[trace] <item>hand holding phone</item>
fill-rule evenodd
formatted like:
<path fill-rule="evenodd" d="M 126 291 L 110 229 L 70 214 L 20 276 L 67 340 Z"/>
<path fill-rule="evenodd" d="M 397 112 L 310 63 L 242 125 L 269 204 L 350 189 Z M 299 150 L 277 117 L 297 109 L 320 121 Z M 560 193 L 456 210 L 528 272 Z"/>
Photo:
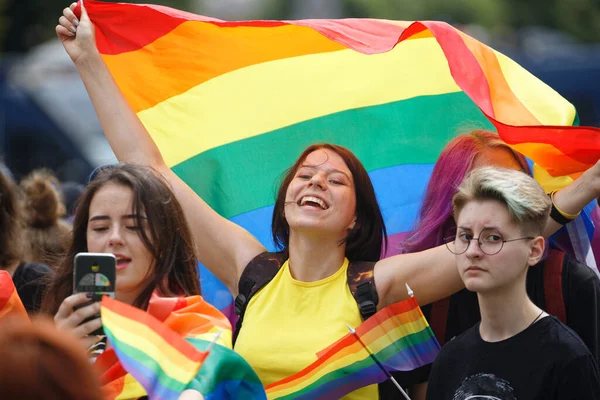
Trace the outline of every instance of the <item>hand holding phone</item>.
<path fill-rule="evenodd" d="M 114 298 L 115 294 L 116 276 L 116 258 L 113 254 L 107 253 L 78 253 L 75 257 L 74 262 L 73 293 L 91 293 L 91 297 L 90 301 L 79 305 L 76 309 L 101 301 L 102 296 L 107 295 Z M 104 331 L 100 328 L 91 333 L 93 335 L 102 335 Z M 100 316 L 98 314 L 83 321 L 85 323 Z"/>
<path fill-rule="evenodd" d="M 71 295 L 64 299 L 54 317 L 54 320 L 57 328 L 67 331 L 82 342 L 83 349 L 87 350 L 98 339 L 94 336 L 97 332 L 101 332 L 102 324 L 100 316 L 100 303 L 96 302 L 90 303 L 91 293 L 78 293 Z"/>

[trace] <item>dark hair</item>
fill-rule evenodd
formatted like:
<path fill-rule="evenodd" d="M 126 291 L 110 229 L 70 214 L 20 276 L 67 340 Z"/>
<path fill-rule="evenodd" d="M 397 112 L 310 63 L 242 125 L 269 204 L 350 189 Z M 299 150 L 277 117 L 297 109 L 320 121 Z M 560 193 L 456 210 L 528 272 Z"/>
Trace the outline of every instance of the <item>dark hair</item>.
<path fill-rule="evenodd" d="M 18 196 L 18 189 L 13 180 L 0 169 L 0 268 L 5 267 L 14 262 L 21 260 L 23 254 L 22 237 L 22 216 Z"/>
<path fill-rule="evenodd" d="M 133 191 L 133 212 L 138 218 L 137 225 L 142 226 L 141 216 L 142 210 L 146 215 L 148 230 L 139 230 L 140 238 L 155 260 L 154 268 L 148 272 L 151 276 L 150 282 L 132 305 L 145 310 L 155 288 L 162 296 L 193 295 L 200 294 L 199 279 L 191 234 L 182 209 L 164 178 L 151 168 L 129 164 L 119 164 L 102 169 L 85 189 L 77 206 L 73 223 L 73 241 L 52 285 L 48 288 L 42 310 L 52 314 L 56 313 L 62 301 L 72 293 L 73 279 L 74 257 L 77 253 L 87 251 L 86 235 L 89 216 L 89 208 L 95 194 L 105 185 L 109 183 L 126 186 Z"/>
<path fill-rule="evenodd" d="M 346 246 L 345 255 L 351 261 L 376 261 L 380 259 L 382 252 L 387 246 L 387 234 L 382 214 L 378 204 L 373 186 L 367 171 L 359 160 L 349 149 L 333 144 L 314 144 L 305 149 L 293 166 L 286 171 L 278 191 L 272 218 L 272 234 L 274 242 L 280 250 L 287 251 L 289 244 L 289 226 L 283 212 L 284 211 L 286 192 L 298 169 L 309 154 L 320 149 L 327 149 L 333 151 L 341 157 L 351 172 L 354 182 L 356 202 L 356 222 L 355 227 L 344 241 Z"/>
<path fill-rule="evenodd" d="M 83 350 L 78 345 L 74 339 L 64 332 L 59 332 L 50 320 L 34 320 L 31 324 L 29 321 L 17 318 L 3 320 L 0 330 L 0 391 L 3 399 L 34 399 L 67 400 L 83 399 L 98 400 L 103 399 L 98 377 Z"/>
<path fill-rule="evenodd" d="M 70 243 L 71 226 L 60 218 L 65 215 L 65 207 L 58 188 L 59 182 L 51 172 L 44 170 L 36 170 L 21 181 L 20 185 L 24 197 L 23 208 L 24 228 L 23 233 L 25 250 L 24 251 L 24 261 L 39 262 L 56 267 L 62 259 Z"/>

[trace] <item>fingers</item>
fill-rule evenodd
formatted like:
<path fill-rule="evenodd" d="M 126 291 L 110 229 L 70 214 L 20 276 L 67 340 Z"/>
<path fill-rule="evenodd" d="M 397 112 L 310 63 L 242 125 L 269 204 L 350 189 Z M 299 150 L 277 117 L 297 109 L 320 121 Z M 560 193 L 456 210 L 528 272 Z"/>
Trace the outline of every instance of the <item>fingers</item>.
<path fill-rule="evenodd" d="M 63 17 L 65 17 L 75 28 L 79 25 L 79 21 L 72 9 L 68 7 L 63 10 Z"/>
<path fill-rule="evenodd" d="M 74 307 L 85 302 L 90 301 L 90 297 L 88 297 L 87 293 L 78 293 L 70 296 L 64 299 L 59 308 L 55 316 L 55 320 L 60 319 L 64 319 L 68 317 L 73 311 Z"/>
<path fill-rule="evenodd" d="M 57 25 L 56 28 L 56 32 L 59 37 L 66 36 L 74 37 L 75 35 L 75 33 L 74 33 L 63 26 L 61 25 Z"/>
<path fill-rule="evenodd" d="M 100 303 L 95 303 L 91 304 L 74 311 L 75 307 L 90 301 L 89 293 L 79 293 L 67 297 L 61 304 L 54 318 L 57 325 L 68 329 L 73 328 L 78 325 L 85 319 L 94 315 L 100 311 Z"/>
<path fill-rule="evenodd" d="M 55 317 L 56 326 L 61 329 L 69 331 L 78 338 L 81 338 L 87 336 L 102 325 L 100 316 L 99 315 L 101 306 L 100 303 L 93 303 L 93 304 L 80 308 L 69 315 L 65 318 L 58 317 L 58 313 Z M 90 321 L 83 322 L 87 319 L 90 319 Z"/>
<path fill-rule="evenodd" d="M 79 338 L 83 338 L 89 335 L 96 330 L 102 327 L 102 322 L 100 317 L 99 317 L 78 325 L 75 329 L 71 330 L 75 337 Z"/>
<path fill-rule="evenodd" d="M 76 28 L 71 21 L 69 21 L 64 15 L 59 18 L 59 26 L 61 26 L 68 30 L 69 31 L 74 34 L 76 33 Z"/>
<path fill-rule="evenodd" d="M 94 317 L 99 316 L 101 306 L 99 302 L 96 302 L 92 304 L 78 309 L 72 313 L 66 320 L 66 325 L 73 327 L 73 328 L 81 325 L 84 320 Z"/>
<path fill-rule="evenodd" d="M 87 11 L 85 7 L 84 2 L 83 0 L 80 1 L 81 7 L 81 18 L 84 19 L 88 19 L 88 16 Z M 75 5 L 78 3 L 74 3 Z"/>

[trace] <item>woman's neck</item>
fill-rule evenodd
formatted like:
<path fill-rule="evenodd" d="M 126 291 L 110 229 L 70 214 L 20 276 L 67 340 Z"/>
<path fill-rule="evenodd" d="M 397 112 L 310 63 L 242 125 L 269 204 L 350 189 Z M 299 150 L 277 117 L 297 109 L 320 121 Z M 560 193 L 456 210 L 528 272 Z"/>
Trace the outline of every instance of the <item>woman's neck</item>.
<path fill-rule="evenodd" d="M 133 306 L 136 300 L 141 293 L 141 290 L 135 290 L 137 291 L 128 292 L 122 293 L 124 292 L 119 292 L 115 293 L 115 299 L 123 303 Z"/>
<path fill-rule="evenodd" d="M 538 307 L 528 298 L 525 287 L 525 280 L 524 282 L 507 287 L 503 287 L 491 292 L 482 293 L 478 293 L 478 297 L 481 314 L 480 334 L 483 340 L 489 342 L 496 342 L 508 339 L 528 328 L 537 317 L 541 318 L 540 313 L 542 310 Z"/>
<path fill-rule="evenodd" d="M 338 241 L 325 237 L 312 237 L 290 234 L 289 253 L 289 265 L 290 271 L 294 279 L 305 282 L 314 282 L 328 277 L 337 272 L 343 263 L 345 256 L 345 244 Z"/>

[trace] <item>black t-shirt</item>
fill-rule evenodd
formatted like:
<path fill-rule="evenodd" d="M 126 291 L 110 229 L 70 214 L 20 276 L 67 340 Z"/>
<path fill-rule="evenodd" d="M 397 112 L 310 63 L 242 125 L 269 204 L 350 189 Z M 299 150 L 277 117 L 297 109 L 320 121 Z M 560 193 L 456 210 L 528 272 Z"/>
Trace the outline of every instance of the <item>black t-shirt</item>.
<path fill-rule="evenodd" d="M 12 278 L 18 294 L 25 308 L 29 314 L 37 312 L 40 310 L 43 295 L 45 290 L 53 275 L 53 271 L 47 266 L 43 264 L 21 262 L 15 271 Z"/>
<path fill-rule="evenodd" d="M 546 317 L 509 339 L 493 343 L 483 341 L 479 333 L 479 323 L 445 345 L 437 357 L 433 365 L 428 386 L 427 400 L 501 399 L 506 400 L 600 400 L 600 375 L 597 364 L 587 348 L 575 333 L 554 317 Z"/>
<path fill-rule="evenodd" d="M 590 268 L 565 254 L 563 263 L 562 286 L 563 298 L 567 317 L 566 325 L 573 329 L 587 346 L 598 364 L 600 364 L 600 279 Z M 447 316 L 445 338 L 437 338 L 442 342 L 447 342 L 464 332 L 475 324 L 480 321 L 481 317 L 476 293 L 464 289 L 450 297 Z M 544 278 L 543 273 L 544 261 L 528 269 L 527 277 L 527 293 L 532 302 L 541 308 L 546 310 L 546 303 L 544 291 Z M 422 307 L 424 315 L 431 324 L 431 305 Z"/>

